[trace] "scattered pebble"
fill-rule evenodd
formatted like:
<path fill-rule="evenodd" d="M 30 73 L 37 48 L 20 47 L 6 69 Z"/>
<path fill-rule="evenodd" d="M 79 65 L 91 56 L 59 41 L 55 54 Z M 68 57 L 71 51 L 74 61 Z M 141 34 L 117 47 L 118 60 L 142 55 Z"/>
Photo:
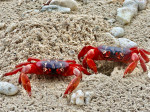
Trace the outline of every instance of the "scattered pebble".
<path fill-rule="evenodd" d="M 72 104 L 76 104 L 76 93 L 73 93 L 71 97 L 71 101 L 70 101 Z"/>
<path fill-rule="evenodd" d="M 16 23 L 12 23 L 11 25 L 7 27 L 6 32 L 7 33 L 13 31 L 17 26 L 17 24 Z"/>
<path fill-rule="evenodd" d="M 18 88 L 14 85 L 10 83 L 6 82 L 0 82 L 0 93 L 7 95 L 14 95 L 18 92 Z"/>
<path fill-rule="evenodd" d="M 0 23 L 0 29 L 4 28 L 5 27 L 5 23 Z"/>
<path fill-rule="evenodd" d="M 71 97 L 71 101 L 69 101 L 73 104 L 80 105 L 89 104 L 93 96 L 93 92 L 87 92 L 83 93 L 82 90 L 78 90 L 77 92 L 72 94 Z"/>
<path fill-rule="evenodd" d="M 122 8 L 118 8 L 117 11 L 117 19 L 120 23 L 124 25 L 130 23 L 131 19 L 136 15 L 137 15 L 139 9 L 140 10 L 146 9 L 147 0 L 125 0 L 123 3 L 123 7 Z"/>
<path fill-rule="evenodd" d="M 76 104 L 79 105 L 84 105 L 84 92 L 83 94 L 82 90 L 78 90 L 76 93 Z"/>
<path fill-rule="evenodd" d="M 133 15 L 137 15 L 138 11 L 138 3 L 133 0 L 125 0 L 123 3 L 123 7 L 127 7 L 135 14 Z"/>
<path fill-rule="evenodd" d="M 123 7 L 129 7 L 136 8 L 137 10 L 138 6 L 137 2 L 133 1 L 135 0 L 125 0 L 123 3 Z"/>
<path fill-rule="evenodd" d="M 63 7 L 55 5 L 46 5 L 42 7 L 41 11 L 47 11 L 45 10 L 49 11 L 53 11 L 64 12 L 65 13 L 66 12 L 70 12 L 70 8 Z"/>
<path fill-rule="evenodd" d="M 111 34 L 116 37 L 123 37 L 124 35 L 124 29 L 120 27 L 113 27 L 111 31 Z"/>
<path fill-rule="evenodd" d="M 119 22 L 124 25 L 127 24 L 129 24 L 131 20 L 134 16 L 135 15 L 132 9 L 127 7 L 122 7 L 124 8 L 118 8 L 117 11 L 117 17 L 116 17 Z"/>
<path fill-rule="evenodd" d="M 119 44 L 120 42 L 120 47 L 129 48 L 133 47 L 137 47 L 137 44 L 134 42 L 126 38 L 118 38 Z"/>
<path fill-rule="evenodd" d="M 87 92 L 89 91 L 85 92 L 85 104 L 87 104 L 87 106 L 90 102 L 94 94 L 93 92 Z"/>
<path fill-rule="evenodd" d="M 77 10 L 78 8 L 77 2 L 74 0 L 52 0 L 50 4 L 51 5 L 59 5 L 60 6 L 70 8 L 73 12 L 73 10 Z"/>
<path fill-rule="evenodd" d="M 138 10 L 140 11 L 146 9 L 147 0 L 135 0 L 138 4 Z"/>

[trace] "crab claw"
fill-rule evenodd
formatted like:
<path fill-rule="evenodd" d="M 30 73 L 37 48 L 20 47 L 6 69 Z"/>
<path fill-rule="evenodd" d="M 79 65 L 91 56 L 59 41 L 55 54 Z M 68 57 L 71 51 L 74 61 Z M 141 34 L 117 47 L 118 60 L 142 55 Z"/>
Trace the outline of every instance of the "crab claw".
<path fill-rule="evenodd" d="M 82 75 L 80 71 L 78 70 L 80 69 L 75 68 L 73 71 L 73 72 L 76 77 L 72 80 L 71 81 L 68 86 L 65 92 L 64 91 L 64 96 L 62 97 L 66 97 L 66 95 L 72 93 L 72 92 L 78 85 L 82 77 Z"/>
<path fill-rule="evenodd" d="M 79 85 L 80 81 L 82 78 L 82 72 L 86 74 L 87 75 L 91 75 L 85 68 L 80 65 L 76 64 L 74 64 L 70 65 L 70 66 L 67 73 L 68 75 L 68 76 L 72 74 L 76 76 L 75 77 L 73 80 L 72 79 L 68 86 L 65 92 L 64 91 L 64 96 L 62 97 L 66 97 L 67 94 L 71 94 L 74 89 Z"/>
<path fill-rule="evenodd" d="M 84 46 L 80 52 L 79 51 L 78 58 L 81 63 L 81 59 L 90 49 L 94 49 L 94 47 L 90 46 L 85 46 L 85 48 Z"/>
<path fill-rule="evenodd" d="M 31 95 L 31 86 L 30 81 L 27 75 L 23 73 L 19 74 L 21 75 L 21 82 L 24 88 L 27 92 L 30 97 Z"/>

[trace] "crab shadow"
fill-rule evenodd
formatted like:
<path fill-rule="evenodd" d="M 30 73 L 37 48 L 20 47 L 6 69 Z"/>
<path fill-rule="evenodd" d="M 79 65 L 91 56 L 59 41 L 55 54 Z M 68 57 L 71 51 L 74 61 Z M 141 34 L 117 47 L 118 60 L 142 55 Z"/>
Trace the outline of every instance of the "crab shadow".
<path fill-rule="evenodd" d="M 120 67 L 120 70 L 122 66 L 124 69 L 126 65 L 122 63 L 118 62 L 108 61 L 98 61 L 96 62 L 98 73 L 100 73 L 104 74 L 108 76 L 111 76 L 112 71 L 113 72 L 115 67 Z"/>

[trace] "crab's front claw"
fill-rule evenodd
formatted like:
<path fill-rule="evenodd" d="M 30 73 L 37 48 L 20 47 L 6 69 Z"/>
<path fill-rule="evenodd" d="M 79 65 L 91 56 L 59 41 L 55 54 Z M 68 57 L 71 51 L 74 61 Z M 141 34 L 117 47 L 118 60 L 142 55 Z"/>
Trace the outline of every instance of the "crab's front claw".
<path fill-rule="evenodd" d="M 20 74 L 21 82 L 24 88 L 27 92 L 30 97 L 31 95 L 31 86 L 30 81 L 28 77 L 25 73 L 22 73 Z"/>
<path fill-rule="evenodd" d="M 76 77 L 72 80 L 71 81 L 68 86 L 65 92 L 64 91 L 64 96 L 62 97 L 66 97 L 67 94 L 71 94 L 74 89 L 78 86 L 82 77 L 82 74 L 80 70 L 76 68 L 75 69 L 74 67 L 73 72 Z"/>
<path fill-rule="evenodd" d="M 84 46 L 80 52 L 79 51 L 78 58 L 80 62 L 81 60 L 81 59 L 90 49 L 94 49 L 94 47 L 90 46 L 85 46 L 85 48 Z"/>
<path fill-rule="evenodd" d="M 95 73 L 96 75 L 97 73 L 97 68 L 95 62 L 91 59 L 87 59 L 87 63 L 90 69 L 94 71 Z"/>

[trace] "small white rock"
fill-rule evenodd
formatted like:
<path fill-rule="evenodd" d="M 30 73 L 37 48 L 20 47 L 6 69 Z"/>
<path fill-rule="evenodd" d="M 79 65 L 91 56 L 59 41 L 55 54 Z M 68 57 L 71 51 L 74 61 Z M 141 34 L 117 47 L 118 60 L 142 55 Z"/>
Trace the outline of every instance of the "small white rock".
<path fill-rule="evenodd" d="M 69 101 L 73 104 L 76 104 L 76 93 L 73 93 L 71 96 L 71 101 Z"/>
<path fill-rule="evenodd" d="M 133 0 L 125 0 L 123 3 L 123 7 L 132 7 L 138 9 L 138 3 Z"/>
<path fill-rule="evenodd" d="M 78 90 L 76 93 L 76 104 L 79 105 L 84 105 L 84 92 L 83 94 L 82 90 Z"/>
<path fill-rule="evenodd" d="M 93 92 L 87 92 L 89 91 L 85 92 L 85 104 L 89 104 L 94 94 Z"/>
<path fill-rule="evenodd" d="M 77 2 L 74 0 L 52 0 L 50 4 L 51 5 L 58 5 L 64 7 L 70 8 L 72 10 L 77 10 L 78 8 Z"/>
<path fill-rule="evenodd" d="M 116 37 L 123 37 L 124 35 L 124 29 L 120 27 L 113 27 L 111 31 L 111 34 Z"/>
<path fill-rule="evenodd" d="M 137 44 L 134 42 L 126 38 L 118 38 L 119 44 L 120 42 L 120 47 L 126 48 L 137 47 Z"/>
<path fill-rule="evenodd" d="M 56 5 L 46 5 L 42 7 L 41 11 L 47 11 L 45 10 L 49 11 L 53 11 L 64 12 L 65 13 L 66 12 L 70 12 L 70 8 L 60 6 Z"/>
<path fill-rule="evenodd" d="M 17 26 L 17 24 L 16 23 L 12 23 L 11 25 L 7 27 L 6 32 L 7 33 L 13 31 Z"/>
<path fill-rule="evenodd" d="M 0 23 L 0 29 L 4 28 L 5 27 L 5 23 Z"/>
<path fill-rule="evenodd" d="M 117 17 L 116 17 L 119 22 L 124 25 L 127 24 L 129 24 L 132 18 L 134 17 L 135 13 L 131 8 L 125 7 L 121 7 L 123 8 L 118 8 L 117 11 Z"/>
<path fill-rule="evenodd" d="M 140 11 L 146 9 L 147 1 L 148 0 L 134 0 L 137 2 L 138 6 L 138 10 Z"/>
<path fill-rule="evenodd" d="M 0 82 L 0 93 L 7 95 L 14 95 L 18 92 L 18 88 L 14 85 L 10 83 L 6 82 Z"/>

